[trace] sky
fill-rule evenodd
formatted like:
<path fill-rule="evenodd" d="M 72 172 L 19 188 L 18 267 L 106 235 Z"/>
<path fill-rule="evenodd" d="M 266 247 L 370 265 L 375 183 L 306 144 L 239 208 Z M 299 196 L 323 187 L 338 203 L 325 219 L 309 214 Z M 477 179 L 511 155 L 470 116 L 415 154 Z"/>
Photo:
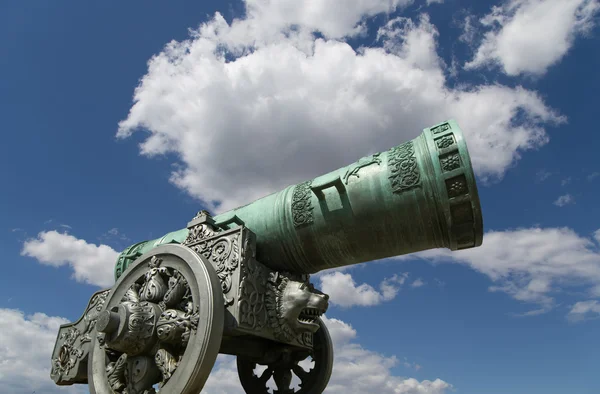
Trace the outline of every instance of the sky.
<path fill-rule="evenodd" d="M 312 283 L 332 297 L 325 320 L 334 341 L 335 365 L 327 393 L 466 394 L 590 394 L 599 392 L 600 338 L 600 165 L 596 157 L 600 139 L 597 119 L 600 85 L 600 2 L 596 0 L 515 0 L 493 1 L 439 0 L 300 0 L 79 2 L 65 1 L 0 2 L 0 113 L 2 136 L 0 147 L 0 250 L 4 258 L 0 292 L 0 391 L 15 394 L 85 392 L 86 387 L 57 387 L 49 377 L 50 359 L 59 325 L 79 318 L 94 291 L 112 286 L 115 257 L 127 246 L 183 227 L 202 208 L 216 214 L 351 163 L 368 154 L 388 149 L 419 135 L 423 129 L 453 117 L 464 131 L 479 188 L 485 231 L 482 247 L 461 251 L 431 250 L 314 275 Z M 233 357 L 220 356 L 202 393 L 221 394 L 242 393 Z"/>

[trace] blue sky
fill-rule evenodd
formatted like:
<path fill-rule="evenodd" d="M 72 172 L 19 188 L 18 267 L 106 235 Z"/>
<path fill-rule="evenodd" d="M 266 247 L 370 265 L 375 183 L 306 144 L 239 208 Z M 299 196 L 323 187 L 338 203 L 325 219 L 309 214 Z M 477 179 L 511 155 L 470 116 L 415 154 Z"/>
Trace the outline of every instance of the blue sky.
<path fill-rule="evenodd" d="M 131 243 L 157 237 L 184 226 L 202 207 L 216 213 L 348 164 L 369 153 L 389 148 L 418 135 L 423 128 L 454 117 L 464 130 L 477 176 L 486 233 L 481 248 L 455 253 L 437 250 L 314 276 L 314 283 L 332 296 L 327 318 L 335 340 L 337 358 L 330 392 L 372 392 L 412 394 L 480 393 L 583 394 L 600 392 L 597 376 L 600 319 L 600 173 L 597 125 L 600 58 L 599 1 L 586 0 L 427 1 L 390 0 L 313 2 L 248 0 L 228 3 L 207 1 L 95 3 L 69 2 L 5 2 L 0 5 L 0 107 L 3 135 L 0 173 L 5 192 L 0 195 L 0 250 L 6 255 L 0 289 L 0 384 L 12 393 L 70 392 L 49 380 L 50 355 L 59 323 L 78 319 L 93 292 L 109 283 L 116 254 Z M 219 358 L 206 393 L 241 393 L 231 358 Z M 371 386 L 365 387 L 359 376 L 373 376 Z"/>

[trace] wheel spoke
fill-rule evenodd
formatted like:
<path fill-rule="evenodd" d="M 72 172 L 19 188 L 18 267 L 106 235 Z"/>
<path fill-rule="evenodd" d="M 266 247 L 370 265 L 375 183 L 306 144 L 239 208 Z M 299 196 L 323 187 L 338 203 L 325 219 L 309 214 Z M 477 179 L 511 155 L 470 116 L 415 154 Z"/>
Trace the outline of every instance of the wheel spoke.
<path fill-rule="evenodd" d="M 122 354 L 116 362 L 112 362 L 107 365 L 106 370 L 107 377 L 108 383 L 111 389 L 116 392 L 121 392 L 126 386 L 127 354 Z"/>
<path fill-rule="evenodd" d="M 290 369 L 286 367 L 282 367 L 275 370 L 274 379 L 278 389 L 278 392 L 283 393 L 290 393 L 290 387 L 292 379 L 292 373 Z"/>
<path fill-rule="evenodd" d="M 272 367 L 268 367 L 268 368 L 264 370 L 260 377 L 258 377 L 259 382 L 266 384 L 269 379 L 273 376 L 274 370 Z"/>
<path fill-rule="evenodd" d="M 154 360 L 162 376 L 162 380 L 159 387 L 163 387 L 170 378 L 174 372 L 178 365 L 176 358 L 167 350 L 162 348 L 157 351 Z"/>
<path fill-rule="evenodd" d="M 308 376 L 309 376 L 310 372 L 305 371 L 300 365 L 296 364 L 292 367 L 292 371 L 300 378 L 303 383 Z"/>

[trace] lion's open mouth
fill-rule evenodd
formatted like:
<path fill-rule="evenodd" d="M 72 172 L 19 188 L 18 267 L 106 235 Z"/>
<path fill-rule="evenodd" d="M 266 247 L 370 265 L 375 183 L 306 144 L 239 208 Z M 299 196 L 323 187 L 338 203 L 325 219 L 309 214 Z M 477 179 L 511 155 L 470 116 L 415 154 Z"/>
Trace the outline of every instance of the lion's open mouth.
<path fill-rule="evenodd" d="M 325 311 L 316 308 L 308 307 L 309 308 L 304 308 L 300 313 L 298 319 L 300 323 L 312 325 L 316 325 L 315 320 L 322 315 Z"/>

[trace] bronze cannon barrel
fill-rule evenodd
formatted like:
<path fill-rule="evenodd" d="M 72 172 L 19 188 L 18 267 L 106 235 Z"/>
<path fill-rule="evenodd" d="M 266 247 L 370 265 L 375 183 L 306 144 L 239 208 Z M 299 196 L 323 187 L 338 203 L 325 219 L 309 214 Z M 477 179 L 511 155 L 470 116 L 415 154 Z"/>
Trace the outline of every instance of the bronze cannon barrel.
<path fill-rule="evenodd" d="M 418 137 L 386 151 L 362 158 L 356 162 L 308 181 L 291 186 L 246 205 L 213 217 L 216 226 L 224 229 L 243 224 L 256 235 L 256 259 L 272 269 L 302 273 L 314 273 L 326 269 L 355 264 L 436 248 L 463 249 L 481 245 L 483 236 L 483 223 L 476 183 L 467 148 L 462 132 L 454 120 L 450 120 L 424 130 Z M 128 248 L 120 255 L 116 268 L 117 278 L 134 258 L 161 244 L 184 241 L 189 230 L 183 229 L 168 234 L 159 239 L 136 244 Z"/>

